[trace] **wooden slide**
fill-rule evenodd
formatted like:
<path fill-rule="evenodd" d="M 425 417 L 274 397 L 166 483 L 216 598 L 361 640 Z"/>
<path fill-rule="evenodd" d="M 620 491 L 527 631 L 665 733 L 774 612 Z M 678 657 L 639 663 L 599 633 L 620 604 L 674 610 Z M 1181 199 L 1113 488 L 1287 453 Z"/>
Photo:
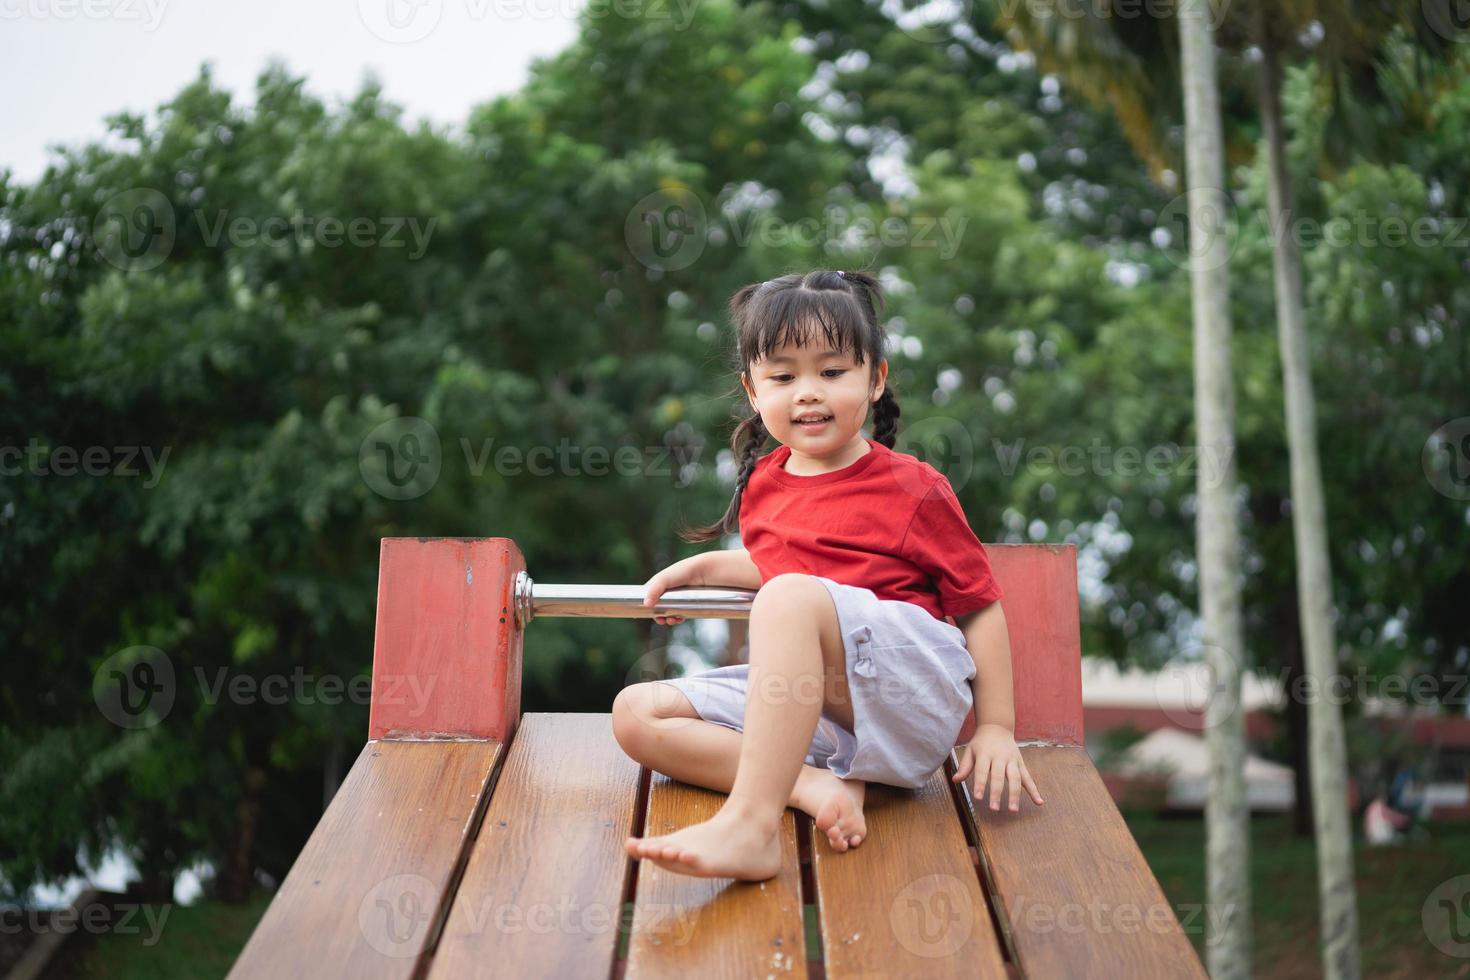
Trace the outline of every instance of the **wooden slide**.
<path fill-rule="evenodd" d="M 627 857 L 624 837 L 666 833 L 713 815 L 723 794 L 673 781 L 634 764 L 613 739 L 609 714 L 520 713 L 523 635 L 540 608 L 543 586 L 531 587 L 521 552 L 510 539 L 388 539 L 382 541 L 370 724 L 367 742 L 230 973 L 235 978 L 673 977 L 729 978 L 804 977 L 1205 977 L 1200 960 L 1083 747 L 1076 552 L 1072 546 L 988 545 L 994 572 L 1004 591 L 1013 658 L 1018 743 L 1047 803 L 1038 808 L 1022 793 L 1019 813 L 979 806 L 951 779 L 958 750 L 920 791 L 870 786 L 864 803 L 869 835 L 860 848 L 834 853 L 804 813 L 786 810 L 783 872 L 763 883 L 684 877 Z M 636 604 L 642 589 L 624 586 L 622 610 L 565 602 L 561 615 L 653 615 Z M 961 745 L 974 732 L 973 715 L 960 734 Z"/>

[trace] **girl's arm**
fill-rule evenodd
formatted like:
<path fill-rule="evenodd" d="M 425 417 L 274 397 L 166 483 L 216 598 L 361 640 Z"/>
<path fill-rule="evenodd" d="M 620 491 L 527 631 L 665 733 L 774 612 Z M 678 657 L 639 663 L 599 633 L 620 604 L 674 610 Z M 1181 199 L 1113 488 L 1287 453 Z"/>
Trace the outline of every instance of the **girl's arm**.
<path fill-rule="evenodd" d="M 721 550 L 708 552 L 695 556 L 701 585 L 720 586 L 757 590 L 762 586 L 761 574 L 751 558 L 747 549 L 742 548 L 735 550 Z"/>
<path fill-rule="evenodd" d="M 720 586 L 758 590 L 762 583 L 760 572 L 749 555 L 748 549 L 720 550 L 698 554 L 675 563 L 658 573 L 645 584 L 644 606 L 655 607 L 658 599 L 666 590 L 683 586 Z M 674 615 L 652 617 L 659 625 L 672 626 L 684 622 L 684 616 Z"/>
<path fill-rule="evenodd" d="M 978 804 L 983 801 L 988 783 L 990 791 L 990 809 L 997 810 L 1009 782 L 1009 810 L 1018 810 L 1020 790 L 1024 788 L 1036 804 L 1041 805 L 1043 801 L 1014 740 L 1015 716 L 1009 638 L 1001 602 L 997 600 L 979 611 L 966 615 L 956 622 L 966 637 L 966 645 L 975 663 L 976 671 L 972 684 L 977 724 L 975 732 L 965 749 L 953 779 L 961 782 L 974 770 L 972 797 Z"/>
<path fill-rule="evenodd" d="M 984 608 L 961 618 L 967 648 L 975 662 L 977 672 L 972 680 L 977 725 L 995 724 L 1013 733 L 1015 726 L 1012 671 L 1008 632 L 1001 601 L 997 600 Z"/>

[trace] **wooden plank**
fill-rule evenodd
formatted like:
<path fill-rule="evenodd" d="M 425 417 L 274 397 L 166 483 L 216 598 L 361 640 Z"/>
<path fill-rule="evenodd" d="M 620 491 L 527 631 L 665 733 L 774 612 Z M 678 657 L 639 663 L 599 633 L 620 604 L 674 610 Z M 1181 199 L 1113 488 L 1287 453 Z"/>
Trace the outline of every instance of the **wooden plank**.
<path fill-rule="evenodd" d="M 1022 746 L 1022 755 L 1046 803 L 1036 807 L 1022 791 L 1019 811 L 1011 814 L 1004 799 L 999 811 L 989 809 L 989 798 L 976 807 L 967 778 L 963 795 L 974 824 L 985 871 L 1023 975 L 1034 978 L 1084 976 L 1144 978 L 1206 977 L 1196 952 L 1085 750 L 1076 746 Z M 956 749 L 950 761 L 957 766 L 960 756 Z"/>
<path fill-rule="evenodd" d="M 384 538 L 381 544 L 369 738 L 454 736 L 486 739 L 509 744 L 520 713 L 522 634 L 514 619 L 513 593 L 516 576 L 526 565 L 516 544 L 508 538 Z"/>
<path fill-rule="evenodd" d="M 807 965 L 794 810 L 786 809 L 781 831 L 782 872 L 765 882 L 738 881 L 728 878 L 702 878 L 669 872 L 648 861 L 638 861 L 634 914 L 624 978 L 686 978 L 744 980 L 754 977 L 806 978 Z M 715 814 L 727 795 L 652 774 L 643 836 L 660 836 L 707 819 Z"/>
<path fill-rule="evenodd" d="M 308 971 L 313 978 L 409 977 L 443 917 L 446 895 L 454 882 L 501 745 L 490 741 L 370 741 L 365 745 L 228 976 L 274 980 Z"/>
<path fill-rule="evenodd" d="M 613 739 L 610 714 L 527 713 L 508 752 L 432 962 L 430 977 L 586 977 L 607 980 L 616 956 L 624 893 L 631 864 L 622 844 L 633 829 L 641 770 Z"/>
<path fill-rule="evenodd" d="M 1008 977 L 1008 969 L 945 773 L 941 769 L 922 787 L 912 792 L 872 783 L 866 787 L 864 811 L 868 833 L 863 843 L 844 852 L 832 851 L 825 833 L 808 824 L 826 976 L 832 978 L 906 976 L 930 978 L 957 977 Z"/>
<path fill-rule="evenodd" d="M 1017 740 L 1080 745 L 1083 741 L 1080 632 L 1075 545 L 985 545 L 995 578 L 1005 594 L 1001 600 L 1007 623 L 1011 654 Z M 961 730 L 956 742 L 968 742 L 977 724 L 973 710 Z"/>

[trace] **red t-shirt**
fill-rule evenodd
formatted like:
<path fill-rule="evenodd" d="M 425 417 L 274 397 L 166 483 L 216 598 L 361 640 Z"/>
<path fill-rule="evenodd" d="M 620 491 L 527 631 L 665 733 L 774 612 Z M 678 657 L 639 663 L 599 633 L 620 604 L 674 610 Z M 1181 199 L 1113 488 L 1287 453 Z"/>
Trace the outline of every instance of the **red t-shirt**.
<path fill-rule="evenodd" d="M 758 460 L 742 496 L 739 517 L 741 540 L 759 570 L 763 583 L 780 573 L 797 572 L 825 576 L 837 582 L 871 589 L 879 599 L 898 599 L 919 605 L 937 618 L 956 617 L 985 607 L 1002 596 L 983 546 L 973 532 L 946 476 L 930 465 L 868 438 L 870 451 L 841 470 L 810 476 L 795 475 L 782 468 L 792 452 L 785 444 Z"/>

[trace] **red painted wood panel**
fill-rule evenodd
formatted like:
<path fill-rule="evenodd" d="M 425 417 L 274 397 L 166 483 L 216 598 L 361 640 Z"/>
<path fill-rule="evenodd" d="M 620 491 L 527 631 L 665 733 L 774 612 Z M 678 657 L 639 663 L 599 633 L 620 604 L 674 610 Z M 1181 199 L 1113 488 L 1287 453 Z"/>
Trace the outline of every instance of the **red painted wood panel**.
<path fill-rule="evenodd" d="M 1080 628 L 1075 545 L 1048 545 L 986 544 L 994 576 L 1004 592 L 1001 601 L 1007 624 L 1011 652 L 1017 740 L 1082 745 L 1083 735 L 1080 652 Z M 960 732 L 957 744 L 968 742 L 977 724 L 973 710 Z"/>
<path fill-rule="evenodd" d="M 506 538 L 383 538 L 381 548 L 369 739 L 456 736 L 509 742 L 520 713 L 522 631 L 514 627 L 513 592 L 516 575 L 525 568 L 524 558 L 513 541 Z"/>

